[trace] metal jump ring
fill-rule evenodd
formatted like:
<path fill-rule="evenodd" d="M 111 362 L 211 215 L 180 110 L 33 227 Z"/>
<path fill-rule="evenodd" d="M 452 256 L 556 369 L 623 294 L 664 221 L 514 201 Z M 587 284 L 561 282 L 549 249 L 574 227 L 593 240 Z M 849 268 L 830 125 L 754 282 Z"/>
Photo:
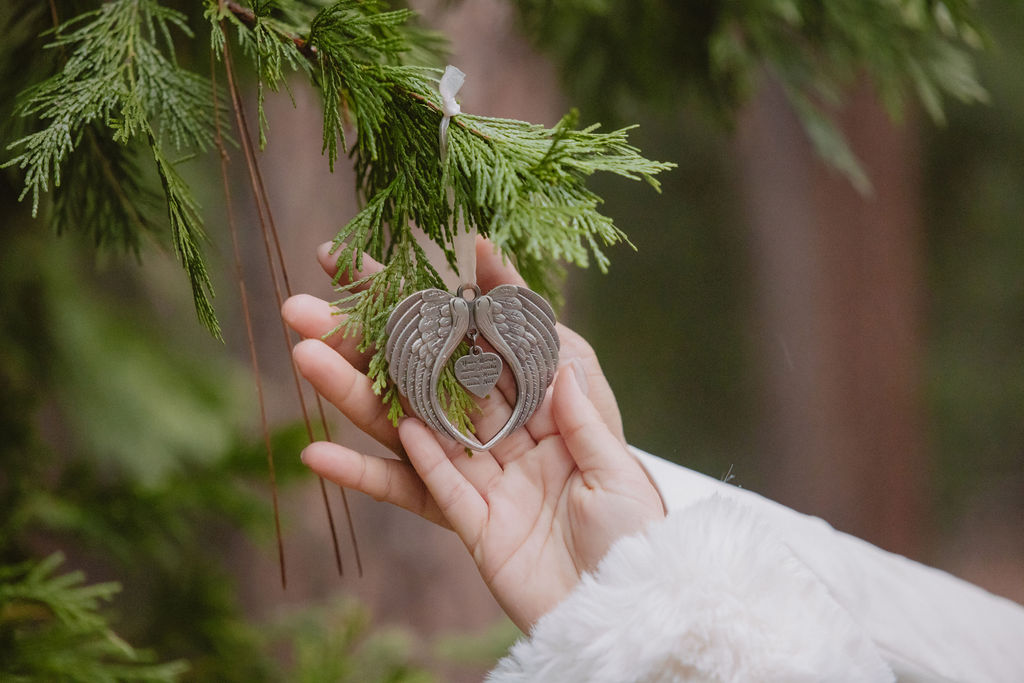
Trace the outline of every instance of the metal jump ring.
<path fill-rule="evenodd" d="M 472 301 L 478 299 L 481 295 L 481 290 L 479 286 L 475 284 L 463 284 L 458 286 L 456 293 L 456 296 L 465 299 L 463 293 L 465 288 L 468 287 L 472 289 L 474 293 L 473 299 L 466 299 L 468 301 Z"/>

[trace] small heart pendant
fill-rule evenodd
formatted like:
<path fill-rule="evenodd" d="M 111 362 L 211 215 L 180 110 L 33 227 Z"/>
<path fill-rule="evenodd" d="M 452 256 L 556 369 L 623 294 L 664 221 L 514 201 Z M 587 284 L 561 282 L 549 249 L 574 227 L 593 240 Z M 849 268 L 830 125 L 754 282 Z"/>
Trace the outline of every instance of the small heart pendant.
<path fill-rule="evenodd" d="M 486 397 L 494 387 L 502 372 L 502 360 L 498 354 L 490 352 L 481 352 L 479 347 L 474 347 L 472 352 L 458 359 L 455 364 L 455 375 L 459 382 L 469 391 L 481 398 Z"/>
<path fill-rule="evenodd" d="M 401 394 L 408 399 L 411 411 L 437 432 L 442 433 L 471 450 L 485 452 L 528 421 L 541 404 L 558 368 L 559 342 L 554 313 L 547 301 L 524 286 L 505 284 L 496 287 L 483 296 L 476 285 L 461 285 L 455 295 L 440 289 L 426 289 L 409 295 L 391 311 L 386 328 L 388 337 L 385 349 L 389 376 Z M 458 359 L 454 368 L 457 381 L 470 393 L 483 399 L 492 391 L 507 366 L 516 391 L 510 414 L 505 424 L 484 443 L 474 435 L 464 433 L 451 422 L 442 403 L 439 386 L 442 374 L 456 350 L 469 340 L 470 353 Z M 485 352 L 475 343 L 479 335 L 492 347 L 493 352 Z"/>

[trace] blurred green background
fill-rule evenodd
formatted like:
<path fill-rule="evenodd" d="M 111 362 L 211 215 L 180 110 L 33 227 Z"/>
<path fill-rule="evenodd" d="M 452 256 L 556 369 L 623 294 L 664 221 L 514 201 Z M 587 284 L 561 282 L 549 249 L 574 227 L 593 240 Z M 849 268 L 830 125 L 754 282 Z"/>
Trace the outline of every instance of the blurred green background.
<path fill-rule="evenodd" d="M 612 126 L 640 122 L 631 139 L 650 157 L 677 163 L 658 194 L 618 179 L 593 179 L 607 211 L 637 247 L 613 249 L 611 271 L 572 273 L 563 317 L 592 342 L 620 400 L 628 437 L 638 447 L 775 498 L 881 545 L 940 566 L 1017 600 L 1024 600 L 1024 134 L 1024 10 L 1017 4 L 988 1 L 977 10 L 991 43 L 975 56 L 988 105 L 946 104 L 946 125 L 936 126 L 912 106 L 891 126 L 873 94 L 854 77 L 841 123 L 876 188 L 865 195 L 816 157 L 766 68 L 746 92 L 709 89 L 702 38 L 717 17 L 660 3 L 568 3 L 556 12 L 545 3 L 458 5 L 426 5 L 426 17 L 452 37 L 455 56 L 468 59 L 481 25 L 506 37 L 493 48 L 510 82 L 541 78 L 529 97 L 580 107 L 584 121 Z M 209 339 L 195 322 L 187 289 L 158 237 L 136 257 L 96 251 L 85 235 L 54 235 L 17 200 L 22 180 L 9 168 L 0 177 L 0 567 L 0 674 L 53 665 L 50 677 L 85 677 L 83 665 L 45 656 L 80 646 L 102 663 L 124 662 L 124 680 L 174 680 L 179 668 L 140 663 L 188 661 L 186 680 L 477 680 L 515 635 L 463 564 L 450 571 L 458 545 L 414 545 L 409 536 L 430 533 L 359 498 L 354 503 L 368 576 L 336 579 L 317 493 L 295 456 L 306 440 L 289 399 L 287 362 L 264 273 L 253 265 L 258 334 L 269 390 L 292 585 L 278 595 L 270 497 L 222 216 L 213 161 L 188 164 L 209 214 L 226 346 Z M 351 176 L 326 177 L 317 131 L 301 123 L 314 98 L 297 90 L 298 120 L 281 94 L 267 157 L 300 286 L 330 293 L 313 265 L 312 250 L 352 213 Z M 0 10 L 0 23 L 11 38 L 1 50 L 3 141 L 17 137 L 13 92 L 47 68 L 49 54 L 12 52 L 16 34 L 47 26 L 47 13 L 16 15 L 12 5 Z M 94 582 L 116 581 L 123 589 L 92 608 L 79 576 L 62 583 L 56 578 L 79 568 Z M 46 636 L 36 662 L 18 644 Z M 735 115 L 722 102 L 742 95 L 751 97 Z M 68 558 L 60 568 L 37 564 L 57 551 Z M 68 14 L 87 3 L 59 3 Z M 46 605 L 26 615 L 15 606 Z M 359 440 L 342 425 L 338 438 Z M 119 645 L 113 631 L 140 649 Z M 57 608 L 79 604 L 69 617 Z M 527 117 L 526 111 L 486 112 Z"/>

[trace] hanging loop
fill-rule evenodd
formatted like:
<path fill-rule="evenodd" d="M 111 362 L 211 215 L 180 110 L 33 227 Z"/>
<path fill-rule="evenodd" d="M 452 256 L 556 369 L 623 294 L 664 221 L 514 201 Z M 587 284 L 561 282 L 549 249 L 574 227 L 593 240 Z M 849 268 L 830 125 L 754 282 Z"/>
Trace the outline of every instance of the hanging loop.
<path fill-rule="evenodd" d="M 447 65 L 439 83 L 439 91 L 441 96 L 443 117 L 440 126 L 439 138 L 441 159 L 445 161 L 447 154 L 447 132 L 451 118 L 461 113 L 461 107 L 455 99 L 465 80 L 465 73 L 453 65 Z"/>

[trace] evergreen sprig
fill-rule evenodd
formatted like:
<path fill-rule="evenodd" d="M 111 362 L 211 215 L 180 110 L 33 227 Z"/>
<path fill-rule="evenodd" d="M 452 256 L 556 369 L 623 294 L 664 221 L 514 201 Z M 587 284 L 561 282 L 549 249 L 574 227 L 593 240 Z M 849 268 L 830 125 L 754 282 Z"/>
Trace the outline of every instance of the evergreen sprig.
<path fill-rule="evenodd" d="M 85 585 L 82 572 L 54 574 L 64 558 L 59 554 L 55 554 L 42 561 L 0 567 L 0 644 L 0 678 L 15 683 L 45 680 L 73 680 L 85 683 L 113 683 L 123 681 L 142 681 L 156 683 L 176 681 L 189 668 L 184 661 L 154 664 L 150 653 L 137 650 L 120 638 L 108 627 L 106 618 L 98 611 L 120 589 L 116 583 Z"/>
<path fill-rule="evenodd" d="M 345 75 L 323 83 L 326 101 L 344 100 L 358 134 L 351 150 L 364 207 L 334 238 L 339 279 L 355 279 L 339 307 L 346 315 L 346 333 L 364 335 L 363 350 L 376 349 L 369 373 L 377 391 L 383 393 L 393 420 L 402 415 L 396 392 L 387 390 L 384 329 L 388 313 L 401 298 L 424 287 L 445 287 L 440 277 L 421 250 L 412 231 L 419 229 L 440 246 L 450 265 L 455 266 L 453 240 L 457 230 L 472 229 L 492 239 L 505 255 L 514 259 L 530 285 L 553 297 L 563 260 L 586 267 L 591 253 L 603 270 L 608 262 L 601 249 L 626 237 L 598 209 L 601 199 L 585 187 L 586 178 L 600 170 L 658 185 L 653 176 L 672 165 L 648 160 L 627 142 L 627 130 L 599 134 L 594 127 L 576 131 L 576 114 L 569 114 L 553 129 L 513 120 L 459 115 L 448 131 L 447 155 L 443 164 L 438 133 L 442 112 L 437 87 L 439 71 L 385 62 L 409 48 L 394 32 L 397 23 L 371 23 L 373 37 L 349 33 L 359 22 L 314 22 L 308 44 L 316 49 L 322 72 Z M 469 428 L 465 410 L 474 405 L 448 367 L 440 378 L 441 399 L 455 423 Z M 325 117 L 325 149 L 333 162 L 337 134 L 344 146 L 338 115 L 328 105 Z M 387 266 L 365 282 L 358 277 L 364 253 Z M 343 69 L 324 70 L 323 64 L 344 65 Z M 390 13 L 387 18 L 406 20 L 407 16 Z"/>
<path fill-rule="evenodd" d="M 645 159 L 626 140 L 626 130 L 603 134 L 591 129 L 575 130 L 575 114 L 568 114 L 553 130 L 520 121 L 460 115 L 449 128 L 448 155 L 441 165 L 437 132 L 441 117 L 433 80 L 429 89 L 423 89 L 423 75 L 414 71 L 398 91 L 406 96 L 394 99 L 390 108 L 380 110 L 384 117 L 399 119 L 398 124 L 380 123 L 381 129 L 408 131 L 401 141 L 402 154 L 393 155 L 355 148 L 356 169 L 369 195 L 366 206 L 335 237 L 340 278 L 351 277 L 359 270 L 362 252 L 391 266 L 371 277 L 376 287 L 363 290 L 356 306 L 340 306 L 348 314 L 347 331 L 366 335 L 365 350 L 377 349 L 369 370 L 378 390 L 385 386 L 384 329 L 389 311 L 400 299 L 421 288 L 445 286 L 421 251 L 412 232 L 415 225 L 443 249 L 450 265 L 454 266 L 453 238 L 459 229 L 473 229 L 492 240 L 504 255 L 514 260 L 529 285 L 555 299 L 562 260 L 586 267 L 591 254 L 603 271 L 609 262 L 601 249 L 626 238 L 598 209 L 600 198 L 586 188 L 585 181 L 593 172 L 606 171 L 658 185 L 653 176 L 672 165 Z M 454 404 L 458 424 L 466 421 L 457 406 L 473 404 L 448 367 L 441 377 L 442 394 Z M 393 420 L 402 414 L 394 391 L 385 395 Z M 394 76 L 405 76 L 407 71 L 399 68 L 387 70 Z"/>
<path fill-rule="evenodd" d="M 519 121 L 461 115 L 449 129 L 448 155 L 442 164 L 438 131 L 443 112 L 437 91 L 439 70 L 405 63 L 408 54 L 433 47 L 431 35 L 413 27 L 409 10 L 387 10 L 386 4 L 372 0 L 341 0 L 316 11 L 305 25 L 293 22 L 311 7 L 302 3 L 255 3 L 249 8 L 211 1 L 206 16 L 213 21 L 214 43 L 223 39 L 221 21 L 232 22 L 248 55 L 264 54 L 258 61 L 259 78 L 275 90 L 289 70 L 310 73 L 323 98 L 323 149 L 332 170 L 342 149 L 352 156 L 363 208 L 334 238 L 339 280 L 350 281 L 337 305 L 345 315 L 345 334 L 362 335 L 362 351 L 375 351 L 368 371 L 375 390 L 382 395 L 393 421 L 402 415 L 397 393 L 388 383 L 384 354 L 386 317 L 396 303 L 415 290 L 445 285 L 416 240 L 414 230 L 420 230 L 441 248 L 450 265 L 454 265 L 453 237 L 458 229 L 473 229 L 491 238 L 507 257 L 513 258 L 530 285 L 552 297 L 564 260 L 585 267 L 592 256 L 603 270 L 609 264 L 601 248 L 626 238 L 598 208 L 601 199 L 584 185 L 591 173 L 605 171 L 658 185 L 653 176 L 672 165 L 648 160 L 627 142 L 627 129 L 599 134 L 594 127 L 576 131 L 577 117 L 572 113 L 552 129 Z M 472 430 L 468 415 L 474 404 L 448 367 L 440 378 L 440 401 L 454 424 Z M 368 279 L 360 276 L 363 253 L 385 265 Z M 346 136 L 347 125 L 356 128 L 352 143 Z M 271 38 L 279 43 L 273 49 L 263 43 Z M 298 64 L 300 54 L 311 67 Z"/>
<path fill-rule="evenodd" d="M 250 9 L 234 3 L 209 2 L 205 12 L 207 19 L 212 21 L 211 48 L 216 58 L 221 59 L 226 36 L 221 27 L 223 22 L 229 21 L 238 28 L 236 35 L 245 56 L 252 60 L 257 74 L 257 112 L 260 149 L 266 148 L 268 125 L 264 106 L 267 88 L 276 93 L 288 84 L 284 79 L 286 74 L 293 71 L 309 72 L 311 65 L 308 59 L 312 54 L 303 40 L 291 35 L 287 24 L 275 18 L 274 13 L 282 9 L 278 0 L 253 0 Z M 294 19 L 300 19 L 304 16 L 299 10 L 306 6 L 289 4 L 284 7 Z"/>
<path fill-rule="evenodd" d="M 23 197 L 32 195 L 33 216 L 38 212 L 41 196 L 52 187 L 58 196 L 53 214 L 61 230 L 74 224 L 93 236 L 98 246 L 108 242 L 136 252 L 141 234 L 155 227 L 147 206 L 152 195 L 143 190 L 134 171 L 140 151 L 149 154 L 163 184 L 172 243 L 190 280 L 199 319 L 217 337 L 220 330 L 210 301 L 212 288 L 202 254 L 203 226 L 195 199 L 167 151 L 205 150 L 213 144 L 213 99 L 209 80 L 175 64 L 173 30 L 192 38 L 185 16 L 152 0 L 114 0 L 59 25 L 47 47 L 67 55 L 58 73 L 26 90 L 16 110 L 17 115 L 40 122 L 40 128 L 7 146 L 19 154 L 4 164 L 25 170 Z"/>

